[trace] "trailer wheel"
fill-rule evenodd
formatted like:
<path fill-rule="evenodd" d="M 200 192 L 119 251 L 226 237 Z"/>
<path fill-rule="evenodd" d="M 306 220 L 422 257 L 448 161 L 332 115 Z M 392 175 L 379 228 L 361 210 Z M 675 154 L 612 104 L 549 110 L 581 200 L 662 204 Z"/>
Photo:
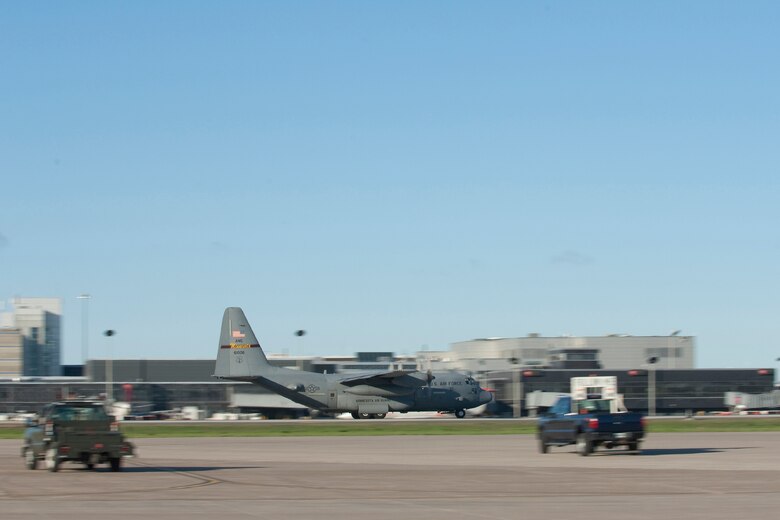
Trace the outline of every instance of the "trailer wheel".
<path fill-rule="evenodd" d="M 110 467 L 112 472 L 117 472 L 121 470 L 122 457 L 114 457 L 110 459 Z"/>

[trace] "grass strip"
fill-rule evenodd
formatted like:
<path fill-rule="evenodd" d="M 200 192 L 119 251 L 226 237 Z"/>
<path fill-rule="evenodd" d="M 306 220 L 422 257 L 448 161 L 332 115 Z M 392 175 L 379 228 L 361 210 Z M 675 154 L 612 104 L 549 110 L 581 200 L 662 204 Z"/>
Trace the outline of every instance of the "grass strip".
<path fill-rule="evenodd" d="M 280 423 L 275 421 L 199 423 L 123 423 L 121 429 L 130 438 L 197 437 L 267 437 L 290 436 L 372 436 L 395 435 L 487 435 L 532 434 L 536 432 L 536 422 L 525 420 L 508 420 L 486 421 L 469 420 L 457 421 L 433 421 L 383 422 L 379 420 L 355 421 L 303 420 L 292 423 Z M 648 421 L 648 433 L 721 432 L 743 432 L 780 431 L 780 418 L 729 418 L 685 419 L 655 419 Z M 0 439 L 23 439 L 24 425 L 7 424 L 0 427 Z"/>

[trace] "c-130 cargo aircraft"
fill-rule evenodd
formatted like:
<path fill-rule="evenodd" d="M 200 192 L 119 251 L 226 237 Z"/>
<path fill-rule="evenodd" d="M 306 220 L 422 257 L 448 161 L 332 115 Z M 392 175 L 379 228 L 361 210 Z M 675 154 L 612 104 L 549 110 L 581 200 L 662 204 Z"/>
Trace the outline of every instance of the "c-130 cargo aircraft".
<path fill-rule="evenodd" d="M 489 403 L 493 396 L 468 375 L 452 371 L 422 372 L 418 370 L 395 370 L 367 372 L 360 374 L 321 374 L 272 366 L 267 359 L 241 308 L 229 307 L 224 312 L 214 376 L 218 378 L 251 382 L 307 407 L 330 413 L 350 412 L 354 418 L 384 418 L 389 411 L 405 412 L 425 411 L 453 412 L 459 418 L 465 417 L 465 410 Z"/>

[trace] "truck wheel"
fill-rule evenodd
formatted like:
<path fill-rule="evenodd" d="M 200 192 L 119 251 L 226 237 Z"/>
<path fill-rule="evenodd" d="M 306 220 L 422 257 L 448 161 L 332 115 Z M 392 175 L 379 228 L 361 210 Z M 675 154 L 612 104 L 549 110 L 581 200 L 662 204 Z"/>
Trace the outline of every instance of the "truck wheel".
<path fill-rule="evenodd" d="M 32 448 L 29 447 L 25 449 L 25 464 L 28 469 L 33 470 L 37 469 L 38 461 Z"/>
<path fill-rule="evenodd" d="M 456 418 L 460 419 L 464 418 L 466 414 L 465 410 L 461 409 L 459 409 L 455 411 L 455 414 Z"/>
<path fill-rule="evenodd" d="M 117 472 L 121 470 L 121 466 L 122 458 L 120 457 L 110 458 L 110 467 L 112 472 Z"/>
<path fill-rule="evenodd" d="M 58 449 L 56 445 L 47 448 L 45 455 L 45 467 L 51 472 L 57 472 L 59 468 L 60 462 L 57 456 Z"/>
<path fill-rule="evenodd" d="M 549 449 L 549 444 L 547 444 L 546 439 L 544 435 L 540 433 L 539 438 L 539 447 L 540 453 L 544 454 L 548 453 Z"/>
<path fill-rule="evenodd" d="M 637 442 L 630 442 L 628 446 L 628 450 L 633 452 L 634 455 L 638 455 L 642 453 L 639 447 L 639 443 Z"/>
<path fill-rule="evenodd" d="M 593 447 L 592 443 L 585 434 L 581 433 L 577 435 L 576 442 L 576 446 L 577 452 L 582 456 L 586 456 L 593 452 Z"/>

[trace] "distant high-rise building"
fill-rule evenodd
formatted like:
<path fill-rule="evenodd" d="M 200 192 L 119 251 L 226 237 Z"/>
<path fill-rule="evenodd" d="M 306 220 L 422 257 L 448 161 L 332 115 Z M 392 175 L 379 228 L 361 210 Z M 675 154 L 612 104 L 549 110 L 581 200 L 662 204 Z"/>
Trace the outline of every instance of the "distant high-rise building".
<path fill-rule="evenodd" d="M 60 376 L 61 368 L 60 354 L 61 350 L 61 324 L 62 302 L 60 298 L 24 298 L 18 297 L 13 299 L 13 327 L 17 328 L 23 339 L 22 354 L 23 376 Z"/>
<path fill-rule="evenodd" d="M 0 378 L 19 378 L 23 373 L 23 349 L 24 339 L 19 329 L 10 327 L 0 327 Z"/>

